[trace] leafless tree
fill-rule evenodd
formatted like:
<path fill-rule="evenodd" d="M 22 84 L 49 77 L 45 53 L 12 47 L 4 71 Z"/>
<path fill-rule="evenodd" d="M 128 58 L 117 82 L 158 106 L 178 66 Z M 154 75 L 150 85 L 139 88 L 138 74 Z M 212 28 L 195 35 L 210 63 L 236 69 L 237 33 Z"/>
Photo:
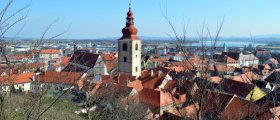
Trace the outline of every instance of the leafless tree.
<path fill-rule="evenodd" d="M 14 2 L 14 0 L 10 0 L 1 8 L 0 17 L 0 46 L 1 58 L 3 57 L 5 60 L 5 62 L 8 67 L 8 77 L 3 81 L 8 81 L 9 87 L 9 89 L 13 88 L 15 79 L 10 71 L 11 71 L 16 67 L 19 69 L 25 69 L 25 63 L 23 63 L 19 65 L 15 65 L 11 64 L 6 52 L 6 48 L 9 43 L 5 38 L 6 33 L 12 29 L 12 28 L 21 23 L 27 18 L 28 12 L 29 4 L 15 11 L 10 14 L 10 9 Z M 24 100 L 27 96 L 23 97 L 24 99 L 22 100 L 26 103 L 22 103 L 24 106 L 21 112 L 23 112 L 25 120 L 26 119 L 40 119 L 44 113 L 45 114 L 64 94 L 68 93 L 68 89 L 64 91 L 52 101 L 48 101 L 48 103 L 43 103 L 44 96 L 46 95 L 46 90 L 42 90 L 39 94 L 29 96 L 30 98 L 31 97 L 30 101 L 26 101 Z M 13 95 L 13 94 L 10 89 L 9 91 L 8 92 L 4 91 L 1 91 L 0 98 L 0 119 L 13 119 L 15 118 L 17 114 L 14 114 L 12 107 L 13 106 L 20 106 L 20 102 L 18 105 L 11 99 L 16 99 L 18 95 Z M 49 31 L 55 23 L 57 20 L 53 22 L 52 22 L 44 31 L 40 39 L 38 39 L 34 44 L 34 48 L 30 51 L 36 50 L 45 42 L 56 38 L 62 35 L 68 31 L 66 31 L 62 32 L 53 36 L 49 38 L 44 37 Z M 31 59 L 33 59 L 33 54 L 27 54 L 26 58 Z M 18 30 L 17 34 L 23 30 L 23 26 L 22 28 Z M 6 86 L 7 82 L 5 85 Z M 3 86 L 2 84 L 1 87 Z"/>

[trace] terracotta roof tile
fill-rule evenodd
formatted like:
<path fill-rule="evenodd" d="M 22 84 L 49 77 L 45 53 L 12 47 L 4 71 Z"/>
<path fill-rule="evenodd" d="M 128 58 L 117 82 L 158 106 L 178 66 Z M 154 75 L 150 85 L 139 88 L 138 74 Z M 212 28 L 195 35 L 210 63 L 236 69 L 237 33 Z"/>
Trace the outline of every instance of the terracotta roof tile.
<path fill-rule="evenodd" d="M 214 77 L 210 77 L 210 81 L 216 84 L 219 84 L 222 80 L 222 78 L 218 76 L 212 76 Z"/>
<path fill-rule="evenodd" d="M 234 119 L 238 120 L 236 119 L 242 119 L 246 118 L 248 114 L 247 109 L 248 105 L 246 101 L 246 100 L 241 99 L 235 96 L 233 96 L 233 97 L 224 110 L 221 114 L 221 119 L 223 120 Z M 252 115 L 254 114 L 257 107 L 253 104 L 252 103 L 249 110 L 249 114 Z"/>
<path fill-rule="evenodd" d="M 138 92 L 140 92 L 143 88 L 142 82 L 140 80 L 136 80 L 134 81 L 129 83 L 128 86 L 129 87 L 133 88 Z"/>
<path fill-rule="evenodd" d="M 23 73 L 21 74 L 14 74 L 10 76 L 10 77 L 6 75 L 7 76 L 1 76 L 0 79 L 1 84 L 7 85 L 12 84 L 18 84 L 32 82 L 32 78 L 34 73 Z"/>
<path fill-rule="evenodd" d="M 63 66 L 67 66 L 68 65 L 71 58 L 72 57 L 69 57 L 65 56 L 67 57 L 62 57 L 61 63 Z"/>
<path fill-rule="evenodd" d="M 42 49 L 41 51 L 40 49 L 40 54 L 61 54 L 59 50 L 57 49 Z"/>
<path fill-rule="evenodd" d="M 35 80 L 39 82 L 51 83 L 66 84 L 75 84 L 80 80 L 82 73 L 80 72 L 58 72 L 48 71 L 44 73 L 35 77 Z"/>
<path fill-rule="evenodd" d="M 164 79 L 166 75 L 164 74 L 158 75 L 158 73 L 156 73 L 156 74 L 152 76 L 146 81 L 144 81 L 143 86 L 145 88 L 150 89 L 154 89 L 158 88 L 158 87 L 162 82 Z"/>

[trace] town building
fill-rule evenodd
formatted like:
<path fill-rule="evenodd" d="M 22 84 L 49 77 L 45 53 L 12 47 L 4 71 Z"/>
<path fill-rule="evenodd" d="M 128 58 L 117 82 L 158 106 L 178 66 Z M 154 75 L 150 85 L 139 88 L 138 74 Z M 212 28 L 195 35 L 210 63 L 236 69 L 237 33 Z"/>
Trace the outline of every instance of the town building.
<path fill-rule="evenodd" d="M 141 76 L 141 41 L 139 37 L 137 35 L 138 31 L 136 27 L 134 25 L 134 19 L 133 14 L 131 8 L 129 8 L 126 19 L 126 24 L 125 28 L 122 29 L 123 36 L 118 40 L 118 67 L 119 73 L 123 73 L 129 75 L 139 77 Z"/>

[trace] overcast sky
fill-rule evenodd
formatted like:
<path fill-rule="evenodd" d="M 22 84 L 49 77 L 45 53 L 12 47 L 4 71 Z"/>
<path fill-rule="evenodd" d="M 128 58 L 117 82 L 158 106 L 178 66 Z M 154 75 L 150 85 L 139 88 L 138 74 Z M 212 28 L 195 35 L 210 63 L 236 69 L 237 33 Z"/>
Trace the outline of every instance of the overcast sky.
<path fill-rule="evenodd" d="M 188 24 L 188 29 L 187 31 L 189 36 L 197 36 L 197 32 L 200 31 L 203 25 L 204 24 L 210 28 L 212 32 L 215 32 L 217 24 L 221 23 L 223 17 L 225 17 L 224 26 L 222 30 L 221 36 L 232 37 L 230 36 L 241 37 L 247 37 L 251 35 L 272 34 L 280 34 L 280 0 L 167 0 L 167 2 L 164 0 L 132 0 L 132 7 L 135 19 L 135 24 L 139 31 L 138 36 L 145 36 L 166 37 L 171 32 L 171 28 L 162 16 L 162 10 L 167 10 L 168 16 L 175 25 L 177 31 L 181 31 L 183 24 Z M 17 9 L 22 7 L 27 4 L 31 3 L 28 18 L 23 22 L 25 26 L 22 32 L 15 37 L 32 38 L 36 38 L 40 36 L 48 24 L 57 19 L 59 20 L 52 28 L 48 36 L 54 35 L 55 33 L 59 33 L 71 26 L 69 32 L 61 37 L 66 38 L 76 38 L 80 39 L 89 38 L 121 37 L 121 30 L 125 25 L 125 19 L 128 8 L 129 0 L 34 0 L 30 3 L 30 0 L 16 0 L 7 14 L 10 14 Z M 17 30 L 21 28 L 22 24 L 16 26 L 5 36 L 14 37 Z M 1 8 L 7 0 L 1 0 L 0 4 Z"/>

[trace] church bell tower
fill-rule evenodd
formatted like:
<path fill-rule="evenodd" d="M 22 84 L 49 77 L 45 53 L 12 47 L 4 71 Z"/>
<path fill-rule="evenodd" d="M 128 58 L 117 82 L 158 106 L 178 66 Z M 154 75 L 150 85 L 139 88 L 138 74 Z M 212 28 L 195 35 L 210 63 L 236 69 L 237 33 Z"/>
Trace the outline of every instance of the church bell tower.
<path fill-rule="evenodd" d="M 133 76 L 140 77 L 141 75 L 141 41 L 137 35 L 138 30 L 137 29 L 134 25 L 134 20 L 133 13 L 131 7 L 129 7 L 129 10 L 127 14 L 126 21 L 126 25 L 122 30 L 123 35 L 118 41 L 118 69 L 119 73 L 121 73 Z"/>

